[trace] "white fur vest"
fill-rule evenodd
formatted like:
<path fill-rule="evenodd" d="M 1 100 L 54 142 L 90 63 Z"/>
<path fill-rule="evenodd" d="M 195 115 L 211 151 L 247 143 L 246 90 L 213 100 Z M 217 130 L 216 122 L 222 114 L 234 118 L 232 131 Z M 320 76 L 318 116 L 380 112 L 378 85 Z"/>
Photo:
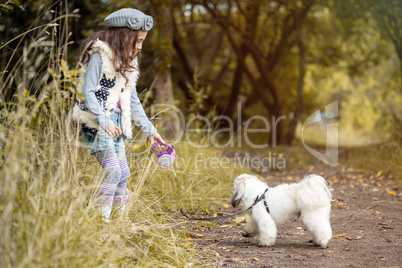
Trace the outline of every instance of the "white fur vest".
<path fill-rule="evenodd" d="M 101 107 L 108 117 L 114 112 L 118 101 L 120 101 L 121 111 L 121 126 L 123 134 L 130 140 L 132 137 L 132 127 L 130 103 L 131 93 L 135 86 L 138 79 L 139 72 L 135 70 L 125 73 L 128 78 L 128 82 L 126 86 L 126 79 L 118 72 L 115 69 L 112 61 L 113 57 L 113 52 L 105 42 L 98 40 L 92 45 L 90 53 L 99 53 L 101 57 L 102 63 L 101 76 L 100 74 L 98 85 L 96 89 L 95 94 Z M 85 102 L 79 101 L 75 106 L 73 110 L 72 119 L 82 124 L 89 128 L 99 129 L 100 127 L 94 114 L 88 110 L 85 105 Z M 82 74 L 80 78 L 82 84 L 77 86 L 77 91 L 82 94 L 85 74 Z M 132 65 L 138 67 L 137 58 L 132 63 Z M 82 67 L 86 70 L 86 65 Z"/>

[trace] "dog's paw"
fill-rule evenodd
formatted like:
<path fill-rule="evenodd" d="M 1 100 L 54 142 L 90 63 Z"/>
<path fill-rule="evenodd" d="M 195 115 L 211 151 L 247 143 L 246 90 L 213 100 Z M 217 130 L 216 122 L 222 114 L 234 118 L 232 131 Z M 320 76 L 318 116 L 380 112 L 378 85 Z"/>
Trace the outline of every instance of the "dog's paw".
<path fill-rule="evenodd" d="M 319 244 L 316 244 L 314 245 L 320 247 L 324 249 L 328 248 L 328 243 L 323 243 Z"/>
<path fill-rule="evenodd" d="M 326 249 L 324 248 L 328 248 L 329 239 L 322 239 L 312 238 L 314 239 L 310 242 L 313 242 L 313 245 L 317 247 L 320 247 Z"/>
<path fill-rule="evenodd" d="M 275 237 L 261 237 L 260 235 L 259 240 L 259 246 L 268 247 L 274 246 L 275 242 Z"/>
<path fill-rule="evenodd" d="M 274 246 L 275 242 L 273 241 L 268 242 L 264 242 L 260 241 L 259 244 L 260 247 L 270 247 Z"/>
<path fill-rule="evenodd" d="M 323 241 L 320 243 L 321 242 L 312 241 L 314 246 L 324 248 L 322 249 L 328 248 L 328 240 L 327 242 Z"/>

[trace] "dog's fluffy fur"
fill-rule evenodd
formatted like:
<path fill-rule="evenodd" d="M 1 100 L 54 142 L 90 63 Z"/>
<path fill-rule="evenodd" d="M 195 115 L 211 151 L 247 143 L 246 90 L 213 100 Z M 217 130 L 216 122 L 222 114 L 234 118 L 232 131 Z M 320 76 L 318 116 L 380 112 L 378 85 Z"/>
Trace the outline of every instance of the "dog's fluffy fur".
<path fill-rule="evenodd" d="M 302 220 L 312 234 L 314 244 L 326 248 L 332 236 L 332 232 L 330 224 L 331 193 L 324 178 L 318 175 L 309 175 L 298 183 L 288 184 L 282 184 L 269 189 L 264 196 L 269 209 L 269 214 L 267 211 L 263 201 L 256 204 L 250 211 L 251 220 L 248 222 L 240 233 L 244 236 L 252 236 L 259 235 L 259 246 L 274 246 L 277 234 L 277 226 L 290 219 L 300 216 Z M 243 174 L 235 179 L 233 195 L 231 200 L 233 207 L 237 207 L 242 200 L 244 209 L 251 207 L 255 201 L 257 197 L 263 194 L 268 185 L 256 177 L 248 174 Z"/>

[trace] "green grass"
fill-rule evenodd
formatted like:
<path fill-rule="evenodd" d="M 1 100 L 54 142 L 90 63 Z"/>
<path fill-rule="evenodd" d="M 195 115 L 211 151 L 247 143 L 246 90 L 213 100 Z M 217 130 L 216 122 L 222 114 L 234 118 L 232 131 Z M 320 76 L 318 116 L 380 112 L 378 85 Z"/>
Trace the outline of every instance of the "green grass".
<path fill-rule="evenodd" d="M 398 186 L 402 186 L 402 154 L 401 145 L 391 142 L 391 143 L 379 145 L 371 146 L 348 148 L 346 150 L 346 163 L 352 167 L 357 168 L 368 171 L 373 171 L 376 173 L 381 173 L 386 175 L 393 181 L 395 181 Z"/>
<path fill-rule="evenodd" d="M 197 252 L 185 239 L 189 226 L 180 216 L 176 179 L 171 169 L 162 169 L 155 164 L 156 154 L 150 153 L 128 159 L 131 175 L 127 186 L 133 193 L 129 216 L 136 226 L 128 226 L 124 220 L 116 217 L 109 223 L 104 223 L 93 203 L 92 197 L 100 183 L 103 174 L 100 165 L 89 155 L 89 151 L 79 146 L 80 137 L 77 126 L 72 123 L 70 112 L 75 100 L 76 70 L 70 70 L 63 58 L 64 47 L 52 47 L 46 52 L 33 49 L 49 38 L 46 31 L 53 33 L 54 27 L 50 24 L 31 36 L 31 42 L 25 51 L 27 57 L 21 57 L 9 73 L 1 73 L 0 90 L 2 98 L 0 102 L 0 181 L 2 186 L 0 190 L 0 225 L 2 232 L 0 240 L 0 267 L 144 267 L 183 267 L 188 263 L 201 265 L 200 258 L 215 258 L 208 253 Z M 203 214 L 220 210 L 230 199 L 233 180 L 236 174 L 244 171 L 232 169 L 223 173 L 221 169 L 197 166 L 193 158 L 195 153 L 201 153 L 206 157 L 220 157 L 221 151 L 213 149 L 196 150 L 184 142 L 175 146 L 177 153 L 175 166 L 183 210 L 191 213 Z M 145 149 L 134 142 L 128 145 L 127 155 L 140 152 Z M 24 77 L 29 66 L 31 72 L 37 72 L 37 78 Z M 14 95 L 8 103 L 4 102 L 4 96 L 10 96 L 11 91 Z M 46 59 L 42 65 L 38 58 Z"/>
<path fill-rule="evenodd" d="M 1 267 L 30 267 L 34 266 L 55 267 L 96 267 L 101 266 L 116 267 L 125 266 L 158 267 L 182 267 L 187 263 L 199 264 L 200 254 L 187 244 L 185 239 L 188 226 L 179 213 L 180 206 L 175 175 L 172 170 L 158 167 L 156 163 L 156 154 L 150 152 L 129 158 L 129 166 L 132 172 L 128 185 L 134 196 L 131 203 L 129 216 L 136 226 L 130 227 L 121 219 L 116 218 L 110 223 L 104 223 L 93 206 L 91 197 L 102 179 L 102 170 L 97 162 L 87 162 L 96 159 L 90 156 L 87 150 L 76 146 L 79 140 L 77 130 L 71 122 L 69 115 L 63 116 L 58 105 L 61 101 L 59 92 L 54 90 L 47 105 L 47 120 L 41 121 L 40 127 L 29 127 L 33 116 L 23 104 L 13 112 L 3 111 L 2 123 L 0 127 L 0 138 L 2 149 L 0 153 L 1 164 L 0 175 L 2 186 L 0 192 L 1 204 L 0 209 L 3 234 L 1 241 Z M 175 167 L 182 206 L 188 213 L 206 214 L 221 210 L 230 199 L 233 178 L 245 169 L 229 169 L 224 172 L 220 169 L 196 164 L 194 156 L 197 153 L 207 157 L 221 158 L 221 152 L 216 149 L 197 150 L 185 143 L 180 143 L 175 146 L 177 154 Z M 128 155 L 140 152 L 146 148 L 140 147 L 135 149 L 128 148 Z"/>
<path fill-rule="evenodd" d="M 392 127 L 387 131 L 393 133 L 390 137 L 384 138 L 384 130 L 380 129 L 376 130 L 372 133 L 364 135 L 348 132 L 341 128 L 339 132 L 339 142 L 340 162 L 348 166 L 377 173 L 381 172 L 397 183 L 398 185 L 402 185 L 402 135 L 401 137 L 402 122 L 396 117 L 391 117 L 389 123 Z M 325 152 L 326 137 L 324 128 L 312 127 L 304 133 L 305 142 L 310 146 L 321 148 L 321 152 Z M 302 135 L 298 133 L 299 140 Z"/>

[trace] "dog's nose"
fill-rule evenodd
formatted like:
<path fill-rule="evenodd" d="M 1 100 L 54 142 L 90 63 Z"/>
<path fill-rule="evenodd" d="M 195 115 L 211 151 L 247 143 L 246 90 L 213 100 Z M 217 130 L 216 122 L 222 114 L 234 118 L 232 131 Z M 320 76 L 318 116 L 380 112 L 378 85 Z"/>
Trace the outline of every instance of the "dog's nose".
<path fill-rule="evenodd" d="M 231 203 L 233 207 L 237 207 L 240 203 L 241 199 L 232 199 Z"/>

